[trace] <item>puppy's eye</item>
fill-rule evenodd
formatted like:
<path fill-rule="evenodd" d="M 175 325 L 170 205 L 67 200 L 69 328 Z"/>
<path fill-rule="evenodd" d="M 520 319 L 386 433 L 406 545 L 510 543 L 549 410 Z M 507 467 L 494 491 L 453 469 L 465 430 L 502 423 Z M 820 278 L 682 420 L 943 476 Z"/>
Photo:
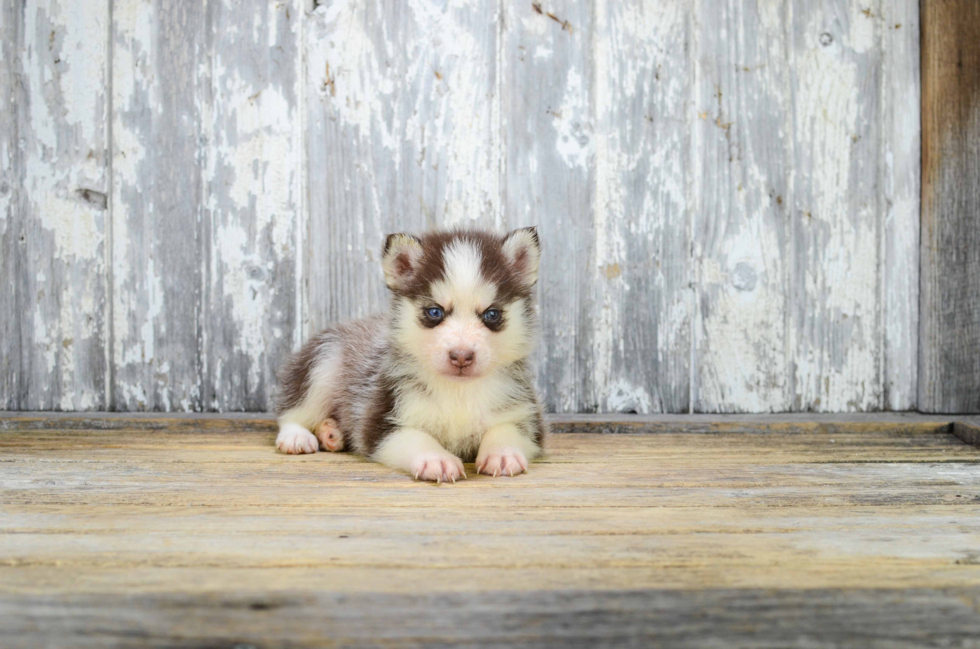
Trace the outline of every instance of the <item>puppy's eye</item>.
<path fill-rule="evenodd" d="M 499 322 L 501 317 L 501 312 L 497 309 L 492 308 L 486 310 L 483 315 L 484 321 L 489 324 L 493 324 Z"/>
<path fill-rule="evenodd" d="M 441 321 L 444 317 L 444 310 L 440 307 L 428 307 L 423 310 L 425 315 L 429 320 L 436 321 Z"/>

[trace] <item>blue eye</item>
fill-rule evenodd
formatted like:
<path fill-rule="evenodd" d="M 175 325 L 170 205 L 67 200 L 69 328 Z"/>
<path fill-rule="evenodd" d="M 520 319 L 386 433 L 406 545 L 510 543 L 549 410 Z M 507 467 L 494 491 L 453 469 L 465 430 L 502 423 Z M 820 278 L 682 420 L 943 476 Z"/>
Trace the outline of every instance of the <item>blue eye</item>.
<path fill-rule="evenodd" d="M 442 320 L 444 316 L 444 312 L 442 308 L 438 307 L 429 307 L 425 309 L 425 315 L 431 320 Z"/>
<path fill-rule="evenodd" d="M 483 315 L 484 321 L 488 323 L 495 323 L 499 321 L 502 313 L 498 310 L 492 308 L 485 311 Z"/>

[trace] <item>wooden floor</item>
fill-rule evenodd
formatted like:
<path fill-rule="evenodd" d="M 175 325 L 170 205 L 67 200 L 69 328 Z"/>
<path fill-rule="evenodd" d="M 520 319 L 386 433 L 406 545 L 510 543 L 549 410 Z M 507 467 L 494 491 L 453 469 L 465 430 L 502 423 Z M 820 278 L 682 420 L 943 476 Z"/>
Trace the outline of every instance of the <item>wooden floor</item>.
<path fill-rule="evenodd" d="M 474 477 L 454 486 L 425 484 L 348 454 L 290 457 L 273 452 L 273 423 L 267 419 L 15 417 L 0 418 L 0 643 L 3 647 L 150 646 L 498 646 L 882 646 L 980 647 L 980 451 L 977 425 L 925 417 L 831 418 L 642 418 L 610 423 L 584 417 L 557 420 L 546 457 L 517 478 Z"/>

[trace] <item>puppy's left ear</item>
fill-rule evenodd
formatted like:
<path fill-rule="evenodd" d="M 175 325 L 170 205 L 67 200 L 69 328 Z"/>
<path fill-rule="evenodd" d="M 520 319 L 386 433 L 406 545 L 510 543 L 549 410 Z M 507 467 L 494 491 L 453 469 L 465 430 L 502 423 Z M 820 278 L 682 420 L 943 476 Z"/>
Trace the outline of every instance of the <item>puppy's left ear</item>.
<path fill-rule="evenodd" d="M 533 286 L 537 280 L 538 268 L 540 257 L 540 244 L 536 227 L 534 226 L 514 230 L 507 234 L 504 240 L 502 248 L 505 256 L 515 272 L 522 278 L 526 286 Z"/>

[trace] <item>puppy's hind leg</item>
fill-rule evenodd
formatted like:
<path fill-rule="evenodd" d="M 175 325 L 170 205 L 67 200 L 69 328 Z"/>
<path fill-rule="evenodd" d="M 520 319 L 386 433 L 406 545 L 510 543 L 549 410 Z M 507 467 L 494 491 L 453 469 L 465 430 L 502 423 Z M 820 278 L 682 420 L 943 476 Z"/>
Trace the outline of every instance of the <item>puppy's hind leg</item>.
<path fill-rule="evenodd" d="M 335 420 L 328 417 L 334 397 L 336 378 L 336 368 L 340 366 L 340 356 L 333 333 L 325 332 L 309 342 L 287 362 L 280 376 L 283 387 L 283 395 L 280 399 L 279 432 L 276 441 L 276 448 L 286 454 L 316 453 L 321 443 L 326 450 L 334 451 L 343 449 L 343 436 Z"/>
<path fill-rule="evenodd" d="M 320 443 L 321 447 L 325 450 L 332 452 L 342 451 L 345 445 L 343 435 L 336 420 L 332 418 L 328 418 L 317 427 L 316 436 Z"/>

